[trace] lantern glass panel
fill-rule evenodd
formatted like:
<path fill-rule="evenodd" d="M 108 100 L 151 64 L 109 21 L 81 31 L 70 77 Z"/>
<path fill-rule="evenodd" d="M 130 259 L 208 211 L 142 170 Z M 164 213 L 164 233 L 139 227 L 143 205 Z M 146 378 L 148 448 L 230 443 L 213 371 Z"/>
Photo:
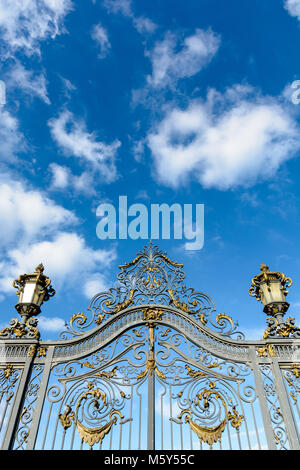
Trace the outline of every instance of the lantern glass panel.
<path fill-rule="evenodd" d="M 273 280 L 275 281 L 271 281 L 269 285 L 265 283 L 262 283 L 260 287 L 262 292 L 262 303 L 265 305 L 275 302 L 285 302 L 285 297 L 282 291 L 281 287 L 281 282 L 278 280 Z"/>
<path fill-rule="evenodd" d="M 35 282 L 26 282 L 24 287 L 23 294 L 21 297 L 20 302 L 23 303 L 32 303 L 34 299 L 35 290 L 36 284 Z"/>

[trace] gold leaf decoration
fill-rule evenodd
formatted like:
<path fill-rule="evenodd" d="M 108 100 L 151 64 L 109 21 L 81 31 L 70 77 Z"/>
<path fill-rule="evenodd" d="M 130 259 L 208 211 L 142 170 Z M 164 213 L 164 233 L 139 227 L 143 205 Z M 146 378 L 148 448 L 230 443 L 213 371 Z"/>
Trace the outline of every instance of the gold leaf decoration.
<path fill-rule="evenodd" d="M 192 420 L 192 412 L 189 410 L 183 410 L 179 417 L 180 419 L 184 413 L 185 415 L 185 422 L 189 423 L 190 426 L 193 432 L 195 432 L 199 439 L 203 442 L 207 443 L 212 450 L 212 445 L 216 442 L 221 441 L 221 437 L 226 425 L 226 418 L 217 425 L 212 427 L 201 426 Z"/>
<path fill-rule="evenodd" d="M 78 420 L 76 420 L 76 425 L 82 441 L 86 443 L 92 448 L 94 444 L 100 442 L 100 445 L 104 438 L 110 431 L 113 425 L 116 424 L 117 420 L 116 413 L 121 418 L 123 418 L 122 414 L 117 410 L 113 409 L 109 415 L 109 420 L 107 423 L 100 427 L 93 428 L 89 428 L 85 426 Z"/>

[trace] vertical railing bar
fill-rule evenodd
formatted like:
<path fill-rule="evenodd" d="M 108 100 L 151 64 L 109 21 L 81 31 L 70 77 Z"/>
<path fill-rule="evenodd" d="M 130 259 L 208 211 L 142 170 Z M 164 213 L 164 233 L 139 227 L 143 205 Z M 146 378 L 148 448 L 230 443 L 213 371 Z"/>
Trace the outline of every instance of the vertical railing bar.
<path fill-rule="evenodd" d="M 180 423 L 180 432 L 181 446 L 181 450 L 183 450 L 183 433 L 182 426 L 183 428 L 183 423 Z"/>
<path fill-rule="evenodd" d="M 131 450 L 131 442 L 132 424 L 132 413 L 133 395 L 133 386 L 131 383 L 130 398 L 131 396 L 130 403 L 130 414 L 129 431 L 129 436 L 128 449 Z"/>
<path fill-rule="evenodd" d="M 240 433 L 239 429 L 236 429 L 237 439 L 238 437 L 239 450 L 242 450 L 241 440 L 240 439 Z"/>
<path fill-rule="evenodd" d="M 2 429 L 2 427 L 4 420 L 7 410 L 7 409 L 9 405 L 9 403 L 6 399 L 6 402 L 4 406 L 2 416 L 0 422 L 0 432 Z M 0 403 L 1 405 L 1 400 Z"/>
<path fill-rule="evenodd" d="M 265 394 L 263 380 L 261 376 L 261 372 L 258 363 L 258 359 L 256 355 L 256 351 L 254 347 L 249 349 L 249 353 L 251 357 L 252 361 L 252 367 L 255 384 L 257 392 L 257 395 L 259 399 L 259 404 L 262 418 L 264 426 L 265 434 L 269 450 L 276 450 L 276 446 L 274 441 L 272 424 L 271 421 L 268 405 Z"/>
<path fill-rule="evenodd" d="M 32 368 L 33 356 L 29 356 L 27 355 L 21 375 L 19 379 L 14 402 L 14 405 L 11 410 L 9 421 L 5 434 L 2 446 L 2 450 L 8 450 L 12 447 L 13 443 L 19 416 L 21 412 L 21 408 L 24 401 L 25 394 L 27 389 L 27 385 L 29 380 Z M 36 344 L 35 342 L 30 345 Z"/>
<path fill-rule="evenodd" d="M 247 421 L 247 419 L 244 420 L 245 425 L 246 433 L 248 444 L 248 448 L 251 449 L 251 446 L 249 433 Z M 245 417 L 246 415 L 242 401 L 240 404 L 242 409 L 242 413 Z M 252 403 L 251 404 L 252 406 Z"/>
<path fill-rule="evenodd" d="M 169 400 L 170 418 L 172 418 L 173 417 L 172 412 L 172 406 L 171 389 L 171 383 L 169 386 Z M 170 426 L 171 444 L 171 450 L 173 450 L 173 423 L 171 419 L 170 422 Z"/>
<path fill-rule="evenodd" d="M 253 404 L 251 401 L 251 408 L 254 424 L 255 429 L 256 433 L 257 440 L 258 444 L 259 450 L 261 450 L 261 444 L 259 436 L 259 433 L 257 428 L 256 417 L 254 411 Z M 251 444 L 250 446 L 250 450 L 252 450 Z"/>
<path fill-rule="evenodd" d="M 72 436 L 70 446 L 70 450 L 73 450 L 74 441 L 75 437 L 76 426 L 74 422 L 72 429 L 73 427 L 72 432 Z"/>
<path fill-rule="evenodd" d="M 189 426 L 190 440 L 190 447 L 192 451 L 193 449 L 193 444 L 192 440 L 193 436 L 192 435 L 192 431 L 190 427 Z"/>
<path fill-rule="evenodd" d="M 287 432 L 289 442 L 292 450 L 299 450 L 300 448 L 299 438 L 295 424 L 293 415 L 291 410 L 288 396 L 286 392 L 285 384 L 283 383 L 283 379 L 280 367 L 279 366 L 277 358 L 273 357 L 272 360 L 273 372 L 274 380 L 276 385 L 277 393 L 283 414 Z"/>
<path fill-rule="evenodd" d="M 56 437 L 57 429 L 59 421 L 59 416 L 57 416 L 56 421 L 56 423 L 54 429 L 52 444 L 51 450 L 55 449 L 54 448 Z"/>
<path fill-rule="evenodd" d="M 44 433 L 44 435 L 41 448 L 43 450 L 45 445 L 46 437 L 50 420 L 50 418 L 52 410 L 53 403 L 50 403 L 47 419 L 45 428 Z"/>
<path fill-rule="evenodd" d="M 61 442 L 61 449 L 59 450 L 63 450 L 65 437 L 66 433 L 66 429 L 64 429 L 63 432 Z"/>
<path fill-rule="evenodd" d="M 48 384 L 51 368 L 54 351 L 54 346 L 50 346 L 47 350 L 47 354 L 45 360 L 45 364 L 40 384 L 38 396 L 37 401 L 35 405 L 33 417 L 29 435 L 28 442 L 26 449 L 29 450 L 33 450 L 34 448 L 40 423 L 43 408 L 47 386 Z"/>
<path fill-rule="evenodd" d="M 119 450 L 123 449 L 122 448 L 122 435 L 123 425 L 125 424 L 120 424 L 120 429 L 119 444 Z"/>
<path fill-rule="evenodd" d="M 139 394 L 139 433 L 138 446 L 138 450 L 141 450 L 141 417 L 142 401 L 142 394 Z"/>
<path fill-rule="evenodd" d="M 227 419 L 227 427 L 226 425 L 227 430 L 228 440 L 229 446 L 229 450 L 232 450 L 232 448 L 231 435 L 229 427 L 229 423 Z"/>
<path fill-rule="evenodd" d="M 110 439 L 109 450 L 112 450 L 112 439 L 113 435 L 114 427 L 112 427 L 110 433 Z"/>
<path fill-rule="evenodd" d="M 160 398 L 161 404 L 161 449 L 162 451 L 164 447 L 163 446 L 164 442 L 163 444 L 163 423 L 164 419 L 163 410 L 163 395 L 162 393 Z"/>

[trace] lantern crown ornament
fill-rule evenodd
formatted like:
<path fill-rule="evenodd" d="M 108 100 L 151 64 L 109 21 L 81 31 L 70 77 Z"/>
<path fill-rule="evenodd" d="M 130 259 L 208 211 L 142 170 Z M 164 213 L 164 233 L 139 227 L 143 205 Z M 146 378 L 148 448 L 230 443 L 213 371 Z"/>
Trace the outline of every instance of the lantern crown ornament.
<path fill-rule="evenodd" d="M 41 305 L 56 293 L 51 284 L 50 278 L 44 275 L 44 267 L 41 262 L 35 269 L 34 273 L 20 275 L 17 279 L 13 281 L 13 285 L 17 290 L 16 294 L 18 295 L 19 299 L 15 307 L 22 319 L 22 323 L 25 324 L 29 317 L 38 315 L 41 311 Z"/>
<path fill-rule="evenodd" d="M 267 314 L 274 314 L 277 310 L 284 313 L 289 309 L 289 305 L 286 301 L 286 296 L 288 293 L 287 287 L 291 287 L 292 283 L 291 278 L 287 277 L 281 272 L 274 272 L 270 271 L 268 266 L 263 262 L 260 267 L 261 273 L 257 275 L 252 279 L 252 283 L 248 293 L 252 296 L 255 296 L 257 300 L 262 302 L 264 306 L 264 312 Z"/>
<path fill-rule="evenodd" d="M 267 321 L 268 327 L 264 333 L 264 340 L 268 337 L 288 337 L 291 335 L 295 337 L 300 337 L 300 328 L 295 326 L 295 319 L 290 317 L 285 322 L 283 318 L 289 307 L 289 303 L 286 301 L 286 297 L 289 292 L 287 288 L 291 287 L 292 283 L 292 279 L 286 276 L 283 273 L 270 271 L 268 266 L 263 262 L 260 267 L 260 273 L 253 278 L 249 291 L 249 294 L 254 297 L 263 304 L 263 310 L 268 316 Z"/>

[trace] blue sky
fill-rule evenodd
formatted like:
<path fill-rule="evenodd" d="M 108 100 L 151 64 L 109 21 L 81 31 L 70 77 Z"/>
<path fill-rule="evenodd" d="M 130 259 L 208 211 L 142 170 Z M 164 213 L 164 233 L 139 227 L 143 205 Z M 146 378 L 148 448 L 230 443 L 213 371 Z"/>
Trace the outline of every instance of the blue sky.
<path fill-rule="evenodd" d="M 1 327 L 15 316 L 16 294 L 10 282 L 20 274 L 31 271 L 42 261 L 57 293 L 43 307 L 39 326 L 43 338 L 56 338 L 63 322 L 79 311 L 84 311 L 93 295 L 113 285 L 119 265 L 134 258 L 136 251 L 143 248 L 145 240 L 99 240 L 96 235 L 98 204 L 109 202 L 117 208 L 119 195 L 127 195 L 129 205 L 138 202 L 149 207 L 153 203 L 205 204 L 204 248 L 197 251 L 186 251 L 184 240 L 157 240 L 172 259 L 185 264 L 186 284 L 211 296 L 219 312 L 226 312 L 236 320 L 249 338 L 260 338 L 266 324 L 261 305 L 248 295 L 251 278 L 258 273 L 261 262 L 292 277 L 295 282 L 289 293 L 290 314 L 300 322 L 299 196 L 300 146 L 300 106 L 292 101 L 292 83 L 299 79 L 300 0 L 188 0 L 154 0 L 150 2 L 141 0 L 0 0 L 0 38 L 1 60 L 0 78 L 6 87 L 5 103 L 0 106 L 0 208 L 1 250 L 0 273 Z"/>

